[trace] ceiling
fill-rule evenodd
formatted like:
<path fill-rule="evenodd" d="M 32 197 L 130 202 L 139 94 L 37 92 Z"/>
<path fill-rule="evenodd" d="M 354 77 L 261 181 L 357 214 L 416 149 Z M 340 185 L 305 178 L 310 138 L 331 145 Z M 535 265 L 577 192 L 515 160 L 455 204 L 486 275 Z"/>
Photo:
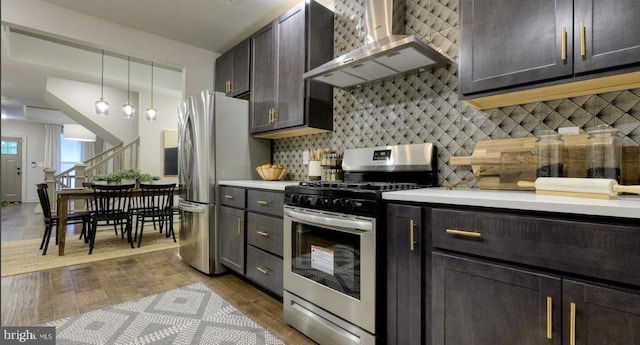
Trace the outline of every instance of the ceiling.
<path fill-rule="evenodd" d="M 302 0 L 131 0 L 42 0 L 42 1 L 184 43 L 218 53 L 222 53 Z M 62 45 L 54 40 L 48 42 L 43 37 L 29 38 L 3 27 L 2 34 L 1 60 L 2 68 L 2 112 L 15 119 L 26 119 L 29 108 L 51 108 L 44 100 L 45 83 L 47 76 L 100 84 L 100 77 L 93 65 L 88 67 L 81 61 L 92 61 L 100 57 L 87 57 L 96 52 L 92 49 L 82 52 L 82 47 Z M 105 80 L 105 85 L 120 87 L 125 80 L 125 76 L 112 76 L 110 80 Z M 135 78 L 136 63 L 132 63 L 131 84 L 148 85 L 148 81 L 143 77 L 139 80 Z M 105 59 L 105 65 L 123 63 L 122 58 L 114 55 Z M 334 0 L 316 0 L 332 10 Z M 43 48 L 51 49 L 55 54 L 42 54 Z M 167 78 L 172 80 L 171 70 L 167 70 Z M 38 56 L 30 55 L 30 51 L 39 51 Z M 34 47 L 29 48 L 26 43 L 32 43 Z"/>

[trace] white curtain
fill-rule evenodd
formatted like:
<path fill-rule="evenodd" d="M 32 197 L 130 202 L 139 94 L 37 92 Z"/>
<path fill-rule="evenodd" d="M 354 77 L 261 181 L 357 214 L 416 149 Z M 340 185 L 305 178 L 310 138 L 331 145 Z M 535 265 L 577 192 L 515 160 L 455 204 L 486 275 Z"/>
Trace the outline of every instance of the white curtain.
<path fill-rule="evenodd" d="M 60 152 L 61 142 L 62 126 L 53 124 L 45 124 L 45 148 L 44 146 L 45 154 L 45 167 L 55 169 L 57 174 L 60 172 Z"/>
<path fill-rule="evenodd" d="M 95 142 L 83 142 L 82 145 L 82 162 L 84 162 L 89 159 L 95 156 L 96 152 L 95 151 Z"/>

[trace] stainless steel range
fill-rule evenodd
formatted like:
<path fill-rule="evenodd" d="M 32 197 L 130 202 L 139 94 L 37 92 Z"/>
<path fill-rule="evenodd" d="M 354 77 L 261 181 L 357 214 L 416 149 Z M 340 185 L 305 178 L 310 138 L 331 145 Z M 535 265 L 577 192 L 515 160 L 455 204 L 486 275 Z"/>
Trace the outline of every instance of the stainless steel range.
<path fill-rule="evenodd" d="M 287 323 L 320 344 L 375 344 L 381 341 L 381 332 L 383 328 L 384 303 L 378 303 L 384 292 L 384 246 L 377 243 L 384 237 L 385 207 L 382 197 L 382 192 L 435 186 L 437 173 L 435 149 L 432 143 L 351 149 L 345 151 L 342 165 L 345 180 L 340 182 L 332 181 L 305 181 L 296 186 L 285 187 L 284 228 L 284 318 Z"/>

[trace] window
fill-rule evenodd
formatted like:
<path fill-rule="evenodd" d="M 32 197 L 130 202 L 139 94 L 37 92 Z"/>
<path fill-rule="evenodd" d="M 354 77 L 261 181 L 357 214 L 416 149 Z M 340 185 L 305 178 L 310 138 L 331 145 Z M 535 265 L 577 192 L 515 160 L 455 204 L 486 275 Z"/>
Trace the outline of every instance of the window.
<path fill-rule="evenodd" d="M 60 159 L 60 172 L 65 171 L 73 167 L 78 163 L 82 161 L 82 141 L 65 140 L 61 134 Z"/>
<path fill-rule="evenodd" d="M 14 141 L 2 141 L 1 144 L 1 154 L 6 155 L 17 155 L 18 153 L 18 142 Z"/>

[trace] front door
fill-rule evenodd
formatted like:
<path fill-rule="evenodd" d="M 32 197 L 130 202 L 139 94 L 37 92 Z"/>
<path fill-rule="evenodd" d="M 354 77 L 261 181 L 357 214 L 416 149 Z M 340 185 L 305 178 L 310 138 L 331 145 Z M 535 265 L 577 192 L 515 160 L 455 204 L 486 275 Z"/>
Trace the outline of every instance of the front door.
<path fill-rule="evenodd" d="M 15 202 L 22 202 L 22 197 L 21 193 L 22 181 L 22 139 L 19 137 L 8 137 L 2 136 L 1 141 L 1 155 L 2 159 L 1 164 L 2 170 L 1 185 L 2 201 Z"/>

